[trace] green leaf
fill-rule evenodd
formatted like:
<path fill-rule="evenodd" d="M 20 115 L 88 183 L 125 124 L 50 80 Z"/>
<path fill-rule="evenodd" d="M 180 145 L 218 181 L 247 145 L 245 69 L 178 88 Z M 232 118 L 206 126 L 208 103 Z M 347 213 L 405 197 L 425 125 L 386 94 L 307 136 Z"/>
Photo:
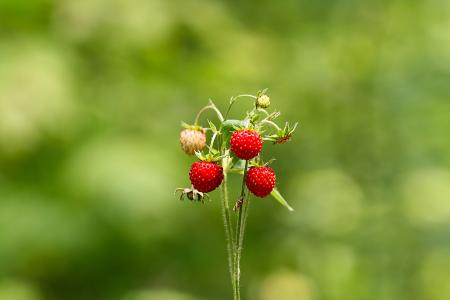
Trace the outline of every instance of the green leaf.
<path fill-rule="evenodd" d="M 244 121 L 238 120 L 227 120 L 222 123 L 223 129 L 222 127 L 223 139 L 225 142 L 226 140 L 227 144 L 232 134 L 236 129 L 237 128 L 241 128 L 245 126 Z"/>
<path fill-rule="evenodd" d="M 267 93 L 268 89 L 269 88 L 266 88 L 262 90 L 257 92 L 257 97 L 258 97 Z"/>
<path fill-rule="evenodd" d="M 290 211 L 294 211 L 294 210 L 288 203 L 277 189 L 275 188 L 271 193 L 271 194 L 279 203 L 285 207 Z"/>
<path fill-rule="evenodd" d="M 244 170 L 245 166 L 245 160 L 244 160 L 238 159 L 240 160 L 237 160 L 233 167 L 234 168 L 235 168 L 239 169 Z"/>
<path fill-rule="evenodd" d="M 217 131 L 217 129 L 215 125 L 208 119 L 209 120 L 207 120 L 211 129 L 213 133 L 216 133 Z"/>
<path fill-rule="evenodd" d="M 223 122 L 223 127 L 226 128 L 240 127 L 244 127 L 244 121 L 240 120 L 236 120 L 230 119 Z"/>
<path fill-rule="evenodd" d="M 243 175 L 244 173 L 245 172 L 241 169 L 237 168 L 232 168 L 227 170 L 231 173 L 233 173 Z"/>

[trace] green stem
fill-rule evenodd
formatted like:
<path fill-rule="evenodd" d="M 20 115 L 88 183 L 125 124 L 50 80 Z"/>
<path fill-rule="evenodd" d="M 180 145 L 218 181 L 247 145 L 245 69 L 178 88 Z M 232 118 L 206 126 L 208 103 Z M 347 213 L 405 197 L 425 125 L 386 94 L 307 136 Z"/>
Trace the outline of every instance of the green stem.
<path fill-rule="evenodd" d="M 265 119 L 261 121 L 260 124 L 267 124 L 272 126 L 276 129 L 278 130 L 282 130 L 277 124 L 272 121 Z"/>
<path fill-rule="evenodd" d="M 247 97 L 253 100 L 253 101 L 257 99 L 257 97 L 253 95 L 247 94 L 242 94 L 231 98 L 230 101 L 230 103 L 224 118 L 226 120 L 228 117 L 230 111 L 233 105 L 238 99 L 243 97 Z"/>
<path fill-rule="evenodd" d="M 212 136 L 209 148 L 211 152 L 212 147 L 213 148 L 215 140 L 218 134 L 218 132 L 214 132 L 213 136 Z"/>
<path fill-rule="evenodd" d="M 241 220 L 241 224 L 240 228 L 238 244 L 239 245 L 238 252 L 236 253 L 237 259 L 236 257 L 237 265 L 237 266 L 240 270 L 240 265 L 242 250 L 244 238 L 244 236 L 248 214 L 248 209 L 250 202 L 250 196 L 248 193 L 247 196 L 243 205 L 244 206 Z"/>
<path fill-rule="evenodd" d="M 242 204 L 238 209 L 238 213 L 236 227 L 235 245 L 234 260 L 234 279 L 235 283 L 234 283 L 236 291 L 237 296 L 237 300 L 240 300 L 240 260 L 242 248 L 243 236 L 243 230 L 245 227 L 245 223 L 246 215 L 243 219 L 242 208 Z M 245 164 L 241 192 L 240 196 L 240 200 L 245 197 L 245 182 L 249 161 L 247 160 Z M 243 205 L 247 206 L 245 199 Z M 246 214 L 246 208 L 245 211 Z"/>
<path fill-rule="evenodd" d="M 235 283 L 234 283 L 236 291 L 236 300 L 240 300 L 240 266 L 239 257 L 240 246 L 241 248 L 239 241 L 241 226 L 242 220 L 242 207 L 240 207 L 238 211 L 237 226 L 236 242 L 234 260 L 234 279 Z"/>
<path fill-rule="evenodd" d="M 262 112 L 267 116 L 265 117 L 270 117 L 270 115 L 266 110 L 261 108 L 257 108 L 257 111 Z"/>
<path fill-rule="evenodd" d="M 199 117 L 200 119 L 201 114 L 209 109 L 214 110 L 216 113 L 221 123 L 222 122 L 224 121 L 224 118 L 222 114 L 211 100 L 210 100 L 208 105 L 204 107 L 197 113 L 194 123 L 194 125 L 198 125 Z"/>
<path fill-rule="evenodd" d="M 228 163 L 227 158 L 222 159 L 222 163 L 224 170 L 224 178 L 221 186 L 222 196 L 222 209 L 223 219 L 225 230 L 227 242 L 227 252 L 228 256 L 229 270 L 230 274 L 234 300 L 237 300 L 235 281 L 234 277 L 235 275 L 234 269 L 235 251 L 234 252 L 235 247 L 235 243 L 233 235 L 233 230 L 231 225 L 231 221 L 229 203 L 227 180 L 227 173 Z"/>
<path fill-rule="evenodd" d="M 244 201 L 244 212 L 242 215 L 242 205 L 239 207 L 236 228 L 236 236 L 234 239 L 234 233 L 231 225 L 231 221 L 228 196 L 227 178 L 228 166 L 229 162 L 227 157 L 222 159 L 222 164 L 224 171 L 224 179 L 221 187 L 222 193 L 222 204 L 223 218 L 227 240 L 228 259 L 233 291 L 233 300 L 240 300 L 240 261 L 241 253 L 248 210 L 249 196 Z M 245 97 L 256 99 L 256 96 L 250 95 L 239 95 L 231 99 L 226 113 L 224 118 L 218 111 L 218 113 L 219 118 L 222 123 L 219 130 L 220 133 L 223 127 L 223 123 L 228 117 L 234 103 L 238 98 Z M 245 197 L 245 178 L 246 178 L 249 161 L 246 161 L 245 166 L 240 197 L 241 198 Z M 200 115 L 204 110 L 211 108 L 217 111 L 217 107 L 211 101 L 209 106 L 206 107 L 200 111 L 196 118 L 196 125 Z M 219 142 L 221 149 L 221 154 L 224 155 L 224 146 L 222 143 L 221 135 L 219 135 Z"/>

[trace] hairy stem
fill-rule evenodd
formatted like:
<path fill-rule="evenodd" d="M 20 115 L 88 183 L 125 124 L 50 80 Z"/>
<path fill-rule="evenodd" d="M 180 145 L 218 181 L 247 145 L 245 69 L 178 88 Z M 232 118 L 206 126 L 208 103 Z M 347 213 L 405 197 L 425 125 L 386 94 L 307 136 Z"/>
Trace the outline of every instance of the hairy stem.
<path fill-rule="evenodd" d="M 239 246 L 237 250 L 238 250 L 236 254 L 237 268 L 240 269 L 240 263 L 242 250 L 244 238 L 244 236 L 248 214 L 248 207 L 250 203 L 250 196 L 248 193 L 247 196 L 243 205 L 243 210 L 241 220 L 240 230 L 238 240 L 238 242 L 237 242 Z"/>
<path fill-rule="evenodd" d="M 243 236 L 243 229 L 245 228 L 245 224 L 246 216 L 243 217 L 243 205 L 247 206 L 245 199 L 245 182 L 249 161 L 246 161 L 244 169 L 244 173 L 243 178 L 241 192 L 239 200 L 240 201 L 244 200 L 244 203 L 244 204 L 239 206 L 236 226 L 234 261 L 234 279 L 235 283 L 234 283 L 236 291 L 237 296 L 237 300 L 240 300 L 240 260 L 242 248 Z M 247 213 L 247 210 L 245 208 L 245 213 Z"/>
<path fill-rule="evenodd" d="M 231 219 L 230 215 L 228 191 L 227 180 L 227 173 L 228 163 L 227 158 L 223 158 L 222 162 L 224 170 L 224 177 L 223 182 L 221 186 L 222 196 L 222 211 L 226 237 L 227 241 L 227 252 L 228 256 L 229 270 L 231 278 L 231 282 L 233 290 L 233 296 L 235 300 L 237 299 L 236 287 L 234 278 L 235 274 L 234 270 L 235 250 L 235 243 L 233 235 L 233 230 L 231 224 Z"/>

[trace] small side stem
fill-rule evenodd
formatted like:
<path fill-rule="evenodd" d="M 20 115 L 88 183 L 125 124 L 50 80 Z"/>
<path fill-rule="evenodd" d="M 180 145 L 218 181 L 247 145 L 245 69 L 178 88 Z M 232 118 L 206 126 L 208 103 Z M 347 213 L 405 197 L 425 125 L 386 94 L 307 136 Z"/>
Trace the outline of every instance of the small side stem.
<path fill-rule="evenodd" d="M 215 132 L 212 137 L 211 140 L 209 147 L 211 149 L 213 148 L 215 140 L 218 135 L 218 132 Z"/>
<path fill-rule="evenodd" d="M 230 112 L 233 105 L 239 98 L 247 97 L 253 100 L 256 100 L 257 98 L 256 96 L 248 94 L 242 94 L 231 98 L 229 106 L 225 115 L 225 121 L 228 117 L 229 113 Z"/>
<path fill-rule="evenodd" d="M 224 121 L 224 118 L 222 114 L 211 100 L 210 100 L 209 104 L 201 109 L 197 114 L 194 123 L 194 125 L 198 125 L 199 117 L 200 119 L 201 114 L 209 109 L 214 110 L 216 113 L 221 123 L 222 122 Z"/>
<path fill-rule="evenodd" d="M 267 124 L 272 126 L 276 129 L 278 130 L 282 130 L 277 124 L 272 121 L 265 119 L 261 121 L 260 124 Z"/>

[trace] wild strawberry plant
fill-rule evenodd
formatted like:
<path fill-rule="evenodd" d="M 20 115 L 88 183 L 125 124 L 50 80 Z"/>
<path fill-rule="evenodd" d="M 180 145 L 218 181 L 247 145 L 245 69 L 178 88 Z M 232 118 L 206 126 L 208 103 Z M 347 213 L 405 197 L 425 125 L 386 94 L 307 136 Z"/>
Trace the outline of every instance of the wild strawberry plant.
<path fill-rule="evenodd" d="M 264 161 L 261 154 L 265 142 L 270 142 L 274 145 L 283 144 L 289 141 L 298 124 L 292 126 L 288 123 L 281 127 L 275 123 L 281 112 L 269 112 L 270 99 L 265 90 L 258 92 L 255 96 L 246 94 L 237 96 L 231 98 L 225 114 L 222 113 L 212 101 L 198 112 L 193 125 L 182 123 L 183 129 L 180 134 L 180 142 L 182 150 L 189 155 L 195 155 L 198 160 L 192 164 L 189 174 L 192 187 L 176 189 L 181 193 L 180 199 L 187 199 L 204 203 L 205 198 L 209 198 L 208 194 L 221 186 L 221 201 L 227 244 L 229 267 L 234 300 L 240 300 L 240 263 L 251 194 L 260 198 L 264 198 L 270 195 L 285 207 L 291 211 L 293 210 L 275 187 L 277 181 L 275 171 L 268 165 L 274 160 Z M 233 209 L 234 213 L 231 213 L 227 179 L 230 172 L 242 176 L 242 185 L 240 193 L 236 198 Z M 234 104 L 241 99 L 251 100 L 254 104 L 253 109 L 247 112 L 243 120 L 229 119 L 229 114 Z M 218 117 L 219 123 L 215 124 L 208 120 L 208 126 L 203 127 L 200 123 L 201 115 L 208 110 L 214 111 Z M 207 132 L 210 139 L 207 145 Z"/>

